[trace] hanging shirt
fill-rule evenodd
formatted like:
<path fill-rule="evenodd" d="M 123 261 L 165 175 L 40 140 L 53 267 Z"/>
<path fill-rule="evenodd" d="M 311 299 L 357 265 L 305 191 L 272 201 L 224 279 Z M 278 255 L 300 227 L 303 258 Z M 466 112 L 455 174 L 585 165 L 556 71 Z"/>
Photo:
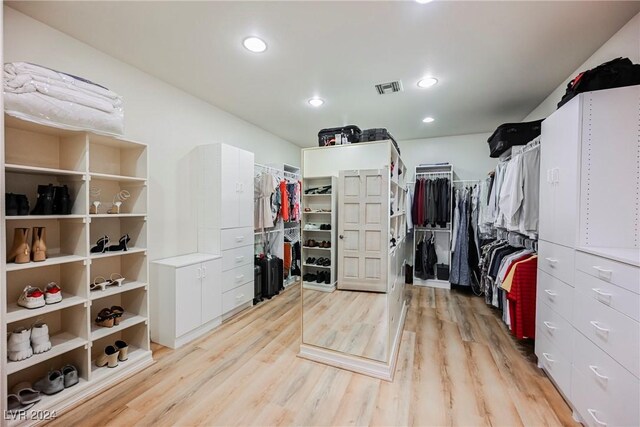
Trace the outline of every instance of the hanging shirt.
<path fill-rule="evenodd" d="M 405 203 L 405 212 L 407 231 L 411 231 L 413 228 L 413 196 L 414 198 L 413 188 L 409 187 L 406 194 Z"/>
<path fill-rule="evenodd" d="M 522 208 L 522 215 L 520 216 L 519 229 L 521 233 L 529 235 L 535 238 L 538 232 L 539 210 L 540 171 L 540 146 L 538 145 L 522 153 L 523 173 L 523 192 L 524 194 Z"/>
<path fill-rule="evenodd" d="M 275 176 L 266 172 L 263 172 L 254 177 L 254 198 L 255 202 L 254 209 L 254 227 L 256 230 L 266 228 L 273 227 L 274 222 L 274 218 L 271 207 L 271 199 L 278 186 L 278 181 Z"/>
<path fill-rule="evenodd" d="M 287 191 L 287 186 L 286 181 L 281 181 L 279 185 L 280 186 L 281 200 L 281 216 L 284 221 L 289 221 L 289 197 Z"/>
<path fill-rule="evenodd" d="M 512 330 L 517 339 L 531 338 L 535 338 L 536 298 L 537 257 L 532 257 L 518 265 L 515 271 L 511 290 L 508 294 L 512 323 Z"/>

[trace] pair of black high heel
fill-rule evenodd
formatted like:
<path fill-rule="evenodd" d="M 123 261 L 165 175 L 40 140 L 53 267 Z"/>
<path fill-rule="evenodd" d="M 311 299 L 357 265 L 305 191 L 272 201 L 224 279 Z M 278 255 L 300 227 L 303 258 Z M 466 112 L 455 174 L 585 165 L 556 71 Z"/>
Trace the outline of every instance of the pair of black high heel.
<path fill-rule="evenodd" d="M 129 235 L 125 234 L 119 239 L 119 243 L 116 245 L 109 245 L 110 240 L 108 236 L 103 236 L 98 239 L 95 246 L 92 247 L 90 253 L 101 253 L 121 251 L 128 251 L 128 244 L 131 240 Z"/>

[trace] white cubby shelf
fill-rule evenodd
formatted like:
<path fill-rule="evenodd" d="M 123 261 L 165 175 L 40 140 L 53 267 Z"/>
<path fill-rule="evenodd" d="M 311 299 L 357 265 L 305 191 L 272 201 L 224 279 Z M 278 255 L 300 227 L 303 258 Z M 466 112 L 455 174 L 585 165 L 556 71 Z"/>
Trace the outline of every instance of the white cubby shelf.
<path fill-rule="evenodd" d="M 123 380 L 132 373 L 143 369 L 153 362 L 149 336 L 148 270 L 147 247 L 148 149 L 145 144 L 81 131 L 71 131 L 24 121 L 5 115 L 5 159 L 3 175 L 7 192 L 26 195 L 30 206 L 29 215 L 2 217 L 6 247 L 11 249 L 16 228 L 30 228 L 27 242 L 31 248 L 32 228 L 46 227 L 47 260 L 41 262 L 11 263 L 2 260 L 1 271 L 5 304 L 2 325 L 7 334 L 20 327 L 31 327 L 37 320 L 48 325 L 52 349 L 17 362 L 8 361 L 6 345 L 0 346 L 0 374 L 5 376 L 4 386 L 0 391 L 0 409 L 6 409 L 7 396 L 12 387 L 23 381 L 34 383 L 52 369 L 59 369 L 66 364 L 74 364 L 79 371 L 80 383 L 53 396 L 45 396 L 32 410 L 60 412 L 94 396 L 101 390 Z M 36 203 L 38 185 L 67 186 L 73 204 L 70 215 L 30 215 Z M 17 306 L 18 298 L 27 284 L 43 290 L 49 282 L 56 282 L 62 290 L 63 301 L 34 309 Z M 117 370 L 97 368 L 94 362 L 104 348 L 116 340 L 123 340 L 129 344 L 129 360 L 121 363 Z M 89 251 L 99 237 L 106 234 L 113 239 L 110 244 L 117 245 L 121 236 L 128 233 L 131 238 L 128 250 L 94 254 Z M 103 328 L 95 325 L 95 318 L 100 309 L 115 305 L 122 306 L 125 311 L 118 326 Z M 122 286 L 109 286 L 103 291 L 90 291 L 90 284 L 99 276 L 109 279 L 114 274 L 125 278 Z M 115 196 L 125 190 L 130 194 L 123 202 L 119 214 L 108 214 Z M 94 201 L 101 201 L 98 214 L 89 214 Z M 30 424 L 30 420 L 8 421 L 7 426 Z"/>

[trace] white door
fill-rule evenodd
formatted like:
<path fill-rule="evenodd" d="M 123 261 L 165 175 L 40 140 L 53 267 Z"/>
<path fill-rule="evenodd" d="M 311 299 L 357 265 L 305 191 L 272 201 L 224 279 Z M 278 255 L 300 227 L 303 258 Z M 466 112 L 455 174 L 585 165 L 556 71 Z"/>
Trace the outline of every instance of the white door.
<path fill-rule="evenodd" d="M 239 150 L 234 147 L 229 146 L 225 144 L 221 144 L 221 166 L 220 170 L 221 176 L 221 187 L 220 191 L 221 197 L 220 203 L 221 215 L 221 228 L 233 228 L 239 226 L 238 215 L 239 198 L 238 161 L 238 154 Z"/>
<path fill-rule="evenodd" d="M 254 154 L 244 150 L 238 150 L 238 157 L 237 178 L 239 182 L 238 205 L 238 227 L 253 227 L 254 223 L 254 177 L 253 173 L 254 169 Z"/>
<path fill-rule="evenodd" d="M 179 337 L 197 328 L 201 325 L 201 301 L 202 297 L 201 288 L 201 274 L 202 271 L 200 263 L 195 265 L 187 266 L 176 269 L 176 337 Z"/>
<path fill-rule="evenodd" d="M 339 238 L 338 247 L 338 289 L 387 292 L 387 257 L 389 249 L 388 223 L 389 219 L 389 172 L 386 168 L 377 170 L 362 170 L 340 171 L 338 187 L 339 202 L 338 229 Z"/>
<path fill-rule="evenodd" d="M 206 323 L 222 315 L 222 298 L 221 275 L 221 259 L 217 260 L 207 261 L 202 264 L 202 278 L 201 282 L 202 290 L 201 306 L 202 314 L 202 324 Z"/>
<path fill-rule="evenodd" d="M 538 235 L 541 240 L 549 241 L 553 241 L 554 237 L 555 186 L 553 178 L 554 170 L 554 146 L 558 144 L 557 131 L 559 125 L 553 115 L 542 123 L 542 131 L 540 149 L 540 180 L 539 203 L 539 231 Z"/>

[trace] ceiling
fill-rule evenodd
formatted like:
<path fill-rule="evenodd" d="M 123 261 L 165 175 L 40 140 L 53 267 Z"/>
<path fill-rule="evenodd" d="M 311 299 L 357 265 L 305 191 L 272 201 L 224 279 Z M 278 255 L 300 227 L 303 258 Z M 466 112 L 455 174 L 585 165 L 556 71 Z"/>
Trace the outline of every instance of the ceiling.
<path fill-rule="evenodd" d="M 361 128 L 386 127 L 396 139 L 403 140 L 491 131 L 501 122 L 520 121 L 599 47 L 640 10 L 640 2 L 526 2 L 435 1 L 424 5 L 411 1 L 375 2 L 78 2 L 36 1 L 32 2 L 8 2 L 9 6 L 300 146 L 315 146 L 319 129 L 357 123 Z M 268 44 L 268 50 L 261 54 L 250 53 L 241 46 L 242 39 L 250 35 L 261 36 Z M 376 83 L 401 79 L 405 91 L 381 96 L 373 89 Z M 415 83 L 425 74 L 438 77 L 440 83 L 429 89 L 419 89 Z M 309 106 L 306 101 L 316 95 L 327 101 L 320 109 Z M 421 123 L 426 115 L 436 118 L 432 124 Z"/>

